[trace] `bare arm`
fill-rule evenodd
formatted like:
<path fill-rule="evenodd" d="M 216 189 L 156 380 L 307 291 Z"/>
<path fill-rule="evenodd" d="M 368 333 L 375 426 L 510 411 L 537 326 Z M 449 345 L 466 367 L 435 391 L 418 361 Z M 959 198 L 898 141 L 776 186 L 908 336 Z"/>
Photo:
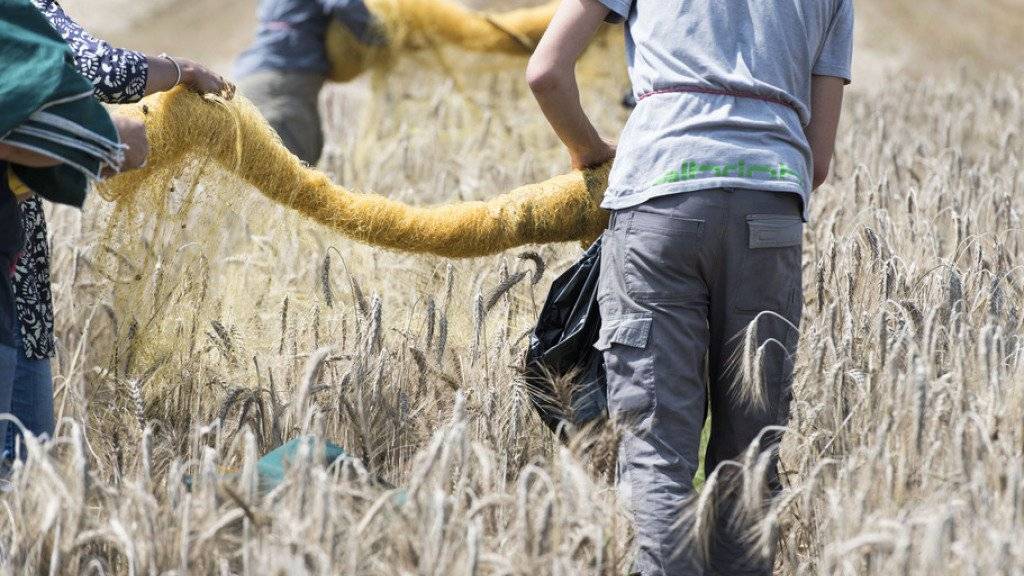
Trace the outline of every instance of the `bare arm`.
<path fill-rule="evenodd" d="M 827 180 L 834 153 L 835 143 L 843 100 L 844 80 L 838 77 L 826 76 L 812 76 L 812 119 L 804 130 L 812 150 L 814 171 L 813 178 L 813 188 L 816 189 Z"/>
<path fill-rule="evenodd" d="M 119 168 L 121 172 L 140 168 L 144 166 L 149 156 L 149 144 L 145 126 L 142 122 L 119 116 L 113 116 L 113 122 L 118 132 L 121 143 L 126 146 L 124 161 Z M 107 172 L 104 177 L 111 176 Z"/>
<path fill-rule="evenodd" d="M 612 158 L 615 152 L 613 145 L 601 137 L 582 108 L 575 70 L 576 63 L 610 11 L 596 0 L 563 0 L 529 62 L 527 73 L 527 80 L 545 116 L 563 143 L 567 146 L 574 168 L 586 168 L 601 164 Z"/>
<path fill-rule="evenodd" d="M 174 57 L 160 56 L 147 56 L 148 68 L 148 75 L 146 81 L 145 94 L 148 95 L 169 90 L 177 85 L 178 79 L 178 67 L 181 71 L 180 83 L 200 94 L 218 94 L 229 99 L 233 97 L 235 90 L 234 85 L 202 65 L 187 59 Z"/>
<path fill-rule="evenodd" d="M 148 141 L 144 124 L 138 121 L 115 116 L 113 122 L 118 132 L 120 141 L 127 146 L 124 163 L 119 167 L 120 171 L 130 170 L 142 167 L 145 163 L 149 153 Z M 35 168 L 49 168 L 61 165 L 61 161 L 50 156 L 30 151 L 14 146 L 0 142 L 0 161 Z M 113 168 L 107 166 L 104 170 L 104 176 L 109 176 L 116 173 Z"/>
<path fill-rule="evenodd" d="M 49 156 L 29 151 L 0 142 L 0 161 L 36 168 L 47 168 L 59 165 L 61 162 Z"/>
<path fill-rule="evenodd" d="M 73 49 L 76 65 L 80 73 L 94 83 L 96 96 L 102 101 L 109 103 L 127 103 L 136 101 L 147 95 L 168 90 L 180 83 L 201 94 L 217 93 L 230 98 L 234 92 L 234 86 L 205 67 L 190 60 L 163 56 L 148 56 L 139 52 L 114 46 L 91 35 L 58 4 L 52 3 L 43 12 L 51 24 Z"/>

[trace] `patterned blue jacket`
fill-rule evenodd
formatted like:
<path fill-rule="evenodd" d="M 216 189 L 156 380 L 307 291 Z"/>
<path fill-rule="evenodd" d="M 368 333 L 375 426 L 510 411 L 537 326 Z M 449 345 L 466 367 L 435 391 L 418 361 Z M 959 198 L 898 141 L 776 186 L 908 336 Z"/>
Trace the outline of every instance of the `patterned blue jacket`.
<path fill-rule="evenodd" d="M 368 45 L 377 45 L 383 41 L 376 32 L 375 20 L 362 0 L 260 0 L 257 14 L 259 21 L 254 42 L 238 59 L 234 74 L 239 78 L 264 70 L 283 70 L 325 75 L 329 68 L 324 41 L 327 26 L 332 19 L 339 21 L 349 29 L 357 39 Z"/>

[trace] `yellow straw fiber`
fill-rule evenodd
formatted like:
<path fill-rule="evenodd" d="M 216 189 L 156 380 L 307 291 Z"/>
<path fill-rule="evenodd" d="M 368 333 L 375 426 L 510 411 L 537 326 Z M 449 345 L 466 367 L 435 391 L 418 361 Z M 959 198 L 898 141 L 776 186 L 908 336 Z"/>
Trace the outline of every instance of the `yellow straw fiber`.
<path fill-rule="evenodd" d="M 401 251 L 427 253 L 456 258 L 488 255 L 526 244 L 594 240 L 605 227 L 608 214 L 597 205 L 607 186 L 608 166 L 592 171 L 574 172 L 520 188 L 481 202 L 464 202 L 428 207 L 415 207 L 372 194 L 357 193 L 332 183 L 326 175 L 307 166 L 286 150 L 255 108 L 241 97 L 231 102 L 204 99 L 181 89 L 148 98 L 138 105 L 122 107 L 115 112 L 145 121 L 152 153 L 145 169 L 119 175 L 101 184 L 100 193 L 108 199 L 129 205 L 139 195 L 160 196 L 170 189 L 173 178 L 217 168 L 251 185 L 272 200 L 357 241 Z"/>
<path fill-rule="evenodd" d="M 337 82 L 346 82 L 378 64 L 388 61 L 398 51 L 454 46 L 472 52 L 526 55 L 531 53 L 546 29 L 558 6 L 557 0 L 539 6 L 492 14 L 474 11 L 450 0 L 366 0 L 366 6 L 379 22 L 381 35 L 386 39 L 386 46 L 369 47 L 361 43 L 340 23 L 332 22 L 327 32 L 326 47 L 331 66 L 330 79 Z"/>

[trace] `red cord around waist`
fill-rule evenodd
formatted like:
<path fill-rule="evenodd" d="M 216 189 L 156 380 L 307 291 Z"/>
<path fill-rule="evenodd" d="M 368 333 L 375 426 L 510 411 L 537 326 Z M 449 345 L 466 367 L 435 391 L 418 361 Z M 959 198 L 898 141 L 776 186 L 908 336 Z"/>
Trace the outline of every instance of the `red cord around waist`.
<path fill-rule="evenodd" d="M 690 86 L 672 86 L 643 92 L 637 96 L 637 102 L 654 95 L 672 93 L 692 93 L 716 95 L 758 100 L 784 105 L 799 113 L 799 111 L 794 104 L 783 99 L 743 92 L 721 89 Z"/>
<path fill-rule="evenodd" d="M 266 21 L 261 24 L 269 30 L 280 31 L 284 31 L 293 29 L 293 24 L 286 21 Z"/>
<path fill-rule="evenodd" d="M 13 278 L 15 274 L 17 265 L 21 256 L 22 252 L 18 252 L 13 255 L 9 264 L 9 269 L 5 271 L 9 278 Z"/>

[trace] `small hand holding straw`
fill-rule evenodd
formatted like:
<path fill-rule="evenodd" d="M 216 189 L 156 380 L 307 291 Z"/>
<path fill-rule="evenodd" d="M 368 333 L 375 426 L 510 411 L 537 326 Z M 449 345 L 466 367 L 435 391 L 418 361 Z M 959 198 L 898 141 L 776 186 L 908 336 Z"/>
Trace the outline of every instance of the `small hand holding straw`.
<path fill-rule="evenodd" d="M 608 214 L 598 206 L 607 185 L 609 165 L 592 170 L 573 172 L 519 188 L 486 201 L 415 207 L 374 194 L 358 193 L 332 183 L 326 175 L 307 166 L 283 147 L 279 139 L 251 104 L 241 97 L 233 100 L 205 99 L 180 88 L 119 109 L 116 113 L 145 122 L 152 152 L 145 168 L 119 175 L 101 184 L 99 193 L 109 200 L 127 204 L 139 195 L 164 195 L 175 178 L 218 170 L 250 185 L 270 199 L 357 241 L 395 250 L 459 258 L 489 255 L 527 244 L 593 240 L 605 229 Z"/>

